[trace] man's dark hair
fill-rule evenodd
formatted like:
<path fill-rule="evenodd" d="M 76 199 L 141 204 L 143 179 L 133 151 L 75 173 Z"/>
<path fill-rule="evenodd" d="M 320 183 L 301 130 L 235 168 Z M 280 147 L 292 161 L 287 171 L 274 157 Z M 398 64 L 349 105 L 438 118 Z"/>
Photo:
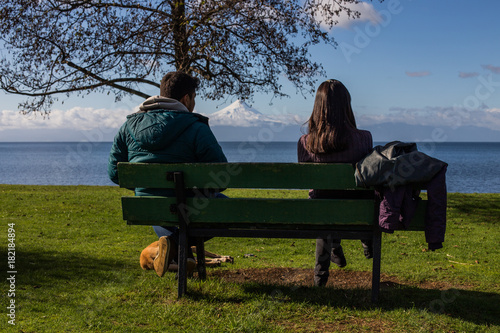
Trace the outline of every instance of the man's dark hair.
<path fill-rule="evenodd" d="M 192 76 L 183 72 L 178 71 L 174 72 L 169 72 L 162 78 L 160 86 L 160 95 L 164 97 L 172 98 L 176 100 L 179 100 L 187 94 L 192 96 L 198 87 L 199 83 L 199 79 Z"/>

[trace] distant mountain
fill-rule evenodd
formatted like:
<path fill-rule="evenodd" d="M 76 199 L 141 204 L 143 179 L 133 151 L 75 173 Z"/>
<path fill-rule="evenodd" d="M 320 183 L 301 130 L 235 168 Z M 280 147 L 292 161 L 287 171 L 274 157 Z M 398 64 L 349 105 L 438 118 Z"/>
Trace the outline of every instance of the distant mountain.
<path fill-rule="evenodd" d="M 250 106 L 241 100 L 238 100 L 221 110 L 209 115 L 210 121 L 211 127 L 218 126 L 245 127 L 257 127 L 269 125 L 296 125 L 300 123 L 300 118 L 296 115 L 285 114 L 279 115 L 265 115 Z"/>
<path fill-rule="evenodd" d="M 306 129 L 301 127 L 305 121 L 296 115 L 285 114 L 279 115 L 265 115 L 250 106 L 243 101 L 238 100 L 221 110 L 209 115 L 211 128 L 219 141 L 258 141 L 262 142 L 281 141 L 297 141 Z M 404 123 L 382 123 L 371 125 L 359 126 L 360 128 L 368 130 L 372 133 L 373 140 L 377 142 L 388 142 L 396 140 L 410 142 L 420 142 L 424 141 L 431 142 L 479 142 L 483 141 L 500 142 L 500 131 L 493 130 L 481 127 L 465 126 L 455 128 L 444 126 L 432 126 L 412 125 Z"/>
<path fill-rule="evenodd" d="M 241 100 L 238 100 L 225 108 L 208 116 L 210 125 L 215 135 L 219 141 L 255 141 L 265 142 L 280 141 L 297 141 L 301 134 L 300 129 L 302 122 L 299 116 L 287 114 L 273 115 L 265 115 L 250 106 Z"/>

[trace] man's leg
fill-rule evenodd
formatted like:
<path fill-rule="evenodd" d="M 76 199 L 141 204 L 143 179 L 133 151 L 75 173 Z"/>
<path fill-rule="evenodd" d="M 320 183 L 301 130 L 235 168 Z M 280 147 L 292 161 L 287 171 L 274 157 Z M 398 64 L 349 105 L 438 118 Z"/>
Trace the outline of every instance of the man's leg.
<path fill-rule="evenodd" d="M 158 245 L 158 254 L 153 263 L 154 264 L 154 268 L 158 276 L 162 277 L 167 270 L 172 261 L 176 258 L 177 254 L 178 234 L 178 229 L 174 227 L 170 227 L 152 226 L 155 232 L 159 238 Z"/>
<path fill-rule="evenodd" d="M 173 227 L 153 226 L 153 228 L 158 237 L 159 238 L 163 236 L 165 236 L 169 237 L 173 239 L 177 242 L 178 238 L 178 228 L 174 227 Z"/>

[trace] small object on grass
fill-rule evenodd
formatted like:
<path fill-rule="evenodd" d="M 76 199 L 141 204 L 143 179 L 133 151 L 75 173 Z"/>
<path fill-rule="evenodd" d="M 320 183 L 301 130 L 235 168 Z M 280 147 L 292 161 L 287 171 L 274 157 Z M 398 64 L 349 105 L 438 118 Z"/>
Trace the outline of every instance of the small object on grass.
<path fill-rule="evenodd" d="M 449 260 L 449 262 L 457 264 L 466 265 L 474 265 L 469 263 L 464 263 L 455 261 Z"/>
<path fill-rule="evenodd" d="M 255 257 L 255 255 L 250 253 L 249 254 L 245 254 L 244 257 L 246 258 L 251 257 Z"/>

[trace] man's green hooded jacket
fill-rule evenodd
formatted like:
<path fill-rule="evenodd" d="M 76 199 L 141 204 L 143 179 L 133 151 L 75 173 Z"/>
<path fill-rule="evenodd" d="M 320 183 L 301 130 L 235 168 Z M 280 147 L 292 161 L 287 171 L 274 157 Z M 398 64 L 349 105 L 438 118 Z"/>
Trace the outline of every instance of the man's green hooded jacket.
<path fill-rule="evenodd" d="M 176 100 L 158 96 L 152 96 L 140 105 L 139 112 L 129 115 L 115 137 L 111 151 L 108 166 L 108 174 L 111 180 L 118 184 L 117 163 L 122 162 L 151 163 L 206 163 L 227 162 L 225 155 L 208 125 L 208 118 L 198 114 L 189 112 L 185 106 Z M 142 189 L 136 189 L 136 195 L 158 195 L 157 191 Z"/>

